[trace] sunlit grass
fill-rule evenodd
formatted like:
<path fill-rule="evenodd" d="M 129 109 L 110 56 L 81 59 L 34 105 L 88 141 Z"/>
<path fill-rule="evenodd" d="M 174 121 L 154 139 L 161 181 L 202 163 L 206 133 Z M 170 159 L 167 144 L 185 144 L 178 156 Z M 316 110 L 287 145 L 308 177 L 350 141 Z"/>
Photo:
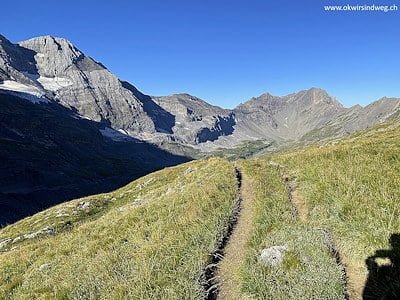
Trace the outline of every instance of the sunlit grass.
<path fill-rule="evenodd" d="M 233 167 L 227 162 L 216 159 L 185 164 L 154 173 L 136 181 L 112 193 L 89 197 L 59 205 L 0 231 L 1 240 L 34 231 L 45 226 L 55 228 L 56 235 L 27 240 L 9 246 L 18 248 L 0 255 L 0 299 L 200 299 L 203 292 L 200 283 L 200 275 L 228 220 L 236 199 L 236 181 Z M 83 202 L 90 202 L 90 206 L 74 215 L 78 205 Z M 60 211 L 69 216 L 55 217 Z"/>
<path fill-rule="evenodd" d="M 254 196 L 255 219 L 253 221 L 253 230 L 248 242 L 246 250 L 246 259 L 240 267 L 238 279 L 241 285 L 242 293 L 252 299 L 343 299 L 344 291 L 341 276 L 341 270 L 330 255 L 324 242 L 321 230 L 301 223 L 293 218 L 291 214 L 291 207 L 286 188 L 278 171 L 270 166 L 268 160 L 241 161 L 243 171 L 252 181 Z M 262 249 L 278 245 L 282 245 L 288 248 L 281 266 L 275 268 L 266 266 L 260 263 L 259 257 Z"/>
<path fill-rule="evenodd" d="M 399 217 L 400 209 L 400 129 L 397 122 L 393 121 L 356 134 L 346 139 L 287 153 L 272 158 L 293 171 L 298 178 L 300 188 L 307 202 L 309 219 L 309 224 L 314 227 L 329 228 L 333 233 L 345 262 L 349 266 L 350 286 L 354 295 L 360 297 L 366 280 L 367 272 L 365 260 L 377 250 L 390 248 L 388 241 L 392 234 L 400 232 L 400 221 Z"/>

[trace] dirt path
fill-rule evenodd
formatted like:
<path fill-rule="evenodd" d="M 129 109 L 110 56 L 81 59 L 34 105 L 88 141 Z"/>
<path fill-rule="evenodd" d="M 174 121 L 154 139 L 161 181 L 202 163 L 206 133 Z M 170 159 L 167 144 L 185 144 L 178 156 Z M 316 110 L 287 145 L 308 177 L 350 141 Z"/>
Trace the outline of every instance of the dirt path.
<path fill-rule="evenodd" d="M 237 167 L 235 167 L 238 193 L 237 194 L 236 204 L 232 213 L 224 235 L 217 244 L 217 248 L 213 253 L 211 263 L 206 268 L 203 275 L 205 284 L 203 284 L 205 291 L 205 299 L 209 300 L 222 299 L 222 295 L 231 288 L 224 285 L 227 283 L 225 276 L 230 276 L 232 271 L 231 266 L 225 266 L 225 262 L 227 258 L 231 257 L 232 253 L 231 245 L 232 241 L 236 239 L 237 232 L 242 225 L 243 214 L 248 209 L 243 209 L 248 206 L 243 200 L 242 196 L 243 192 L 243 176 L 241 170 Z M 227 299 L 237 299 L 235 298 L 224 298 Z M 228 267 L 228 269 L 224 268 Z"/>
<path fill-rule="evenodd" d="M 282 176 L 285 182 L 287 190 L 288 190 L 288 196 L 290 203 L 291 201 L 292 209 L 292 213 L 293 217 L 298 219 L 299 221 L 303 223 L 307 222 L 308 214 L 308 209 L 306 201 L 298 190 L 297 185 L 295 178 L 289 176 L 287 172 L 284 169 L 282 172 Z"/>
<path fill-rule="evenodd" d="M 244 250 L 249 237 L 251 236 L 252 224 L 254 216 L 254 212 L 252 203 L 253 199 L 252 189 L 250 179 L 243 174 L 242 177 L 242 183 L 240 191 L 242 200 L 241 205 L 241 209 L 239 217 L 230 239 L 225 249 L 224 258 L 221 263 L 217 273 L 219 283 L 220 283 L 218 299 L 225 300 L 236 300 L 243 299 L 243 296 L 240 297 L 239 284 L 236 276 L 240 265 L 244 261 L 246 252 Z"/>

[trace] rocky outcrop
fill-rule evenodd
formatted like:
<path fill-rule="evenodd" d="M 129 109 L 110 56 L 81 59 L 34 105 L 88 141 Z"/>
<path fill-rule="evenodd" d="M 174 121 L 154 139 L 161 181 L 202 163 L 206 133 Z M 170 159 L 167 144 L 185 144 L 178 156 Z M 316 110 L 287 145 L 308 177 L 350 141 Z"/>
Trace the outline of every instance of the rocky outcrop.
<path fill-rule="evenodd" d="M 213 106 L 198 98 L 187 94 L 178 94 L 164 97 L 153 97 L 153 100 L 166 110 L 175 116 L 175 124 L 173 128 L 173 140 L 183 143 L 195 145 L 209 141 L 211 142 L 216 140 L 222 136 L 227 136 L 233 133 L 236 122 L 235 115 L 232 111 Z"/>
<path fill-rule="evenodd" d="M 45 90 L 42 89 L 41 85 L 34 80 L 24 74 L 30 73 L 35 74 L 37 71 L 34 55 L 37 54 L 33 51 L 12 43 L 4 37 L 5 36 L 0 35 L 0 82 L 6 82 L 10 81 L 17 82 L 23 85 L 30 86 L 39 94 L 45 94 Z"/>
<path fill-rule="evenodd" d="M 266 266 L 273 267 L 278 267 L 282 264 L 284 257 L 285 252 L 288 250 L 286 246 L 281 245 L 279 246 L 274 246 L 267 248 L 263 250 L 262 251 L 259 258 L 261 263 Z"/>

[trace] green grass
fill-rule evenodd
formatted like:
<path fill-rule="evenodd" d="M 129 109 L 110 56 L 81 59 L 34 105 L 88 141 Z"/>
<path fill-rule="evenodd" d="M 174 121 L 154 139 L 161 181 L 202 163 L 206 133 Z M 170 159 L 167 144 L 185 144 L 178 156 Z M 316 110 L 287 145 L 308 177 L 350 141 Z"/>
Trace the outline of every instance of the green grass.
<path fill-rule="evenodd" d="M 294 219 L 291 214 L 291 206 L 286 188 L 278 171 L 270 166 L 268 160 L 258 160 L 241 161 L 242 169 L 246 176 L 252 179 L 254 198 L 255 217 L 253 221 L 253 230 L 246 247 L 246 259 L 240 267 L 239 278 L 243 295 L 251 299 L 343 299 L 344 292 L 341 277 L 341 271 L 325 246 L 321 230 L 313 228 Z M 281 266 L 277 268 L 269 267 L 260 263 L 259 257 L 262 250 L 277 245 L 284 245 L 288 248 Z"/>
<path fill-rule="evenodd" d="M 203 291 L 200 282 L 200 275 L 226 224 L 233 208 L 236 196 L 236 186 L 234 169 L 228 162 L 218 159 L 211 159 L 189 163 L 157 172 L 144 177 L 114 192 L 72 201 L 57 206 L 0 230 L 0 241 L 36 231 L 44 227 L 51 227 L 56 231 L 55 235 L 26 240 L 7 246 L 17 248 L 0 254 L 0 299 L 200 299 Z M 89 208 L 81 210 L 76 209 L 80 202 L 90 202 Z M 65 216 L 55 217 L 61 212 Z"/>
<path fill-rule="evenodd" d="M 332 231 L 339 249 L 349 269 L 350 281 L 350 287 L 353 291 L 353 295 L 360 296 L 365 283 L 367 274 L 366 259 L 374 254 L 376 250 L 391 248 L 388 241 L 392 234 L 400 232 L 400 165 L 400 128 L 397 121 L 392 121 L 355 134 L 346 139 L 308 148 L 274 156 L 272 159 L 289 168 L 298 179 L 300 188 L 306 200 L 309 211 L 309 224 L 315 228 L 326 228 Z M 265 160 L 271 159 L 267 156 Z"/>
<path fill-rule="evenodd" d="M 213 152 L 209 155 L 224 158 L 231 161 L 239 159 L 243 159 L 251 157 L 255 154 L 267 149 L 267 148 L 271 147 L 272 143 L 268 141 L 264 140 L 258 140 L 254 141 L 245 141 L 239 145 L 234 148 L 230 149 L 226 148 L 221 148 Z"/>

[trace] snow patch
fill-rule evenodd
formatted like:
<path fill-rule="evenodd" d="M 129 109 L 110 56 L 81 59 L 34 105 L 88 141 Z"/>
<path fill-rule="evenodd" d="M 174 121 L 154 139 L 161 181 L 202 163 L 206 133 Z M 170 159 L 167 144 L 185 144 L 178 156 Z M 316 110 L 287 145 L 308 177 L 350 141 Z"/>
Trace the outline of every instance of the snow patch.
<path fill-rule="evenodd" d="M 121 129 L 118 130 L 118 131 L 108 127 L 105 127 L 105 129 L 101 129 L 99 130 L 101 134 L 105 137 L 109 138 L 115 141 L 121 142 L 122 141 L 127 141 L 132 140 L 132 137 L 129 136 L 125 130 Z"/>
<path fill-rule="evenodd" d="M 27 85 L 14 81 L 8 80 L 4 80 L 6 81 L 0 82 L 0 88 L 4 90 L 5 90 L 28 93 L 37 96 L 41 96 L 43 95 L 38 88 L 37 88 L 33 86 Z"/>
<path fill-rule="evenodd" d="M 49 90 L 55 92 L 60 89 L 66 87 L 70 86 L 74 83 L 72 81 L 67 78 L 59 77 L 47 77 L 41 76 L 36 80 L 47 90 Z"/>
<path fill-rule="evenodd" d="M 81 115 L 77 113 L 75 113 L 74 115 L 73 113 L 73 118 L 78 119 L 83 119 L 92 121 L 96 121 L 95 120 L 89 117 L 82 115 Z"/>
<path fill-rule="evenodd" d="M 28 72 L 22 72 L 24 75 L 33 81 L 40 83 L 43 87 L 45 89 L 54 92 L 64 87 L 67 87 L 73 84 L 73 83 L 70 79 L 62 77 L 48 77 L 42 76 L 38 74 L 32 74 Z"/>
<path fill-rule="evenodd" d="M 7 81 L 0 82 L 0 89 L 7 93 L 24 99 L 29 101 L 33 103 L 49 103 L 49 101 L 39 89 L 33 86 L 27 85 L 14 81 L 6 80 Z"/>
<path fill-rule="evenodd" d="M 129 136 L 129 135 L 128 131 L 127 131 L 123 129 L 119 129 L 118 132 L 122 133 L 121 134 Z"/>

